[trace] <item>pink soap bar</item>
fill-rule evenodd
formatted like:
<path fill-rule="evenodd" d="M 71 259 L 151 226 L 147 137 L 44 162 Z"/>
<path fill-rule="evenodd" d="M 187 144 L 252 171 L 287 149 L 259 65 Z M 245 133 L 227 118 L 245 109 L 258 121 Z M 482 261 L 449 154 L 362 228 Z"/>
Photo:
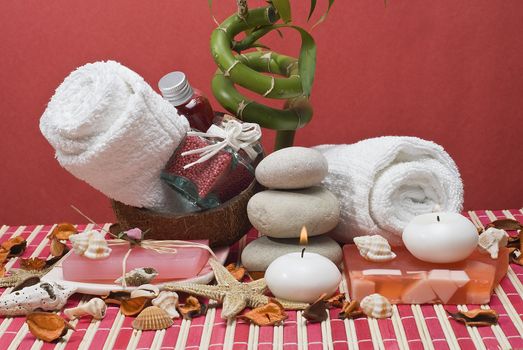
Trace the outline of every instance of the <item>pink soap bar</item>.
<path fill-rule="evenodd" d="M 387 262 L 373 262 L 366 260 L 360 255 L 356 246 L 351 244 L 343 247 L 345 273 L 347 278 L 351 298 L 360 301 L 363 297 L 375 293 L 381 294 L 389 299 L 393 304 L 414 304 L 433 303 L 456 304 L 484 304 L 489 302 L 492 293 L 508 270 L 508 248 L 501 248 L 498 259 L 491 259 L 488 254 L 484 254 L 476 250 L 467 259 L 455 263 L 439 264 L 424 262 L 416 258 L 403 247 L 392 248 L 397 258 Z"/>
<path fill-rule="evenodd" d="M 176 254 L 163 253 L 159 253 L 153 250 L 135 247 L 130 254 L 126 263 L 126 272 L 136 268 L 151 267 L 157 270 L 158 274 L 154 280 L 154 282 L 179 279 L 184 279 L 196 276 L 206 264 L 209 258 L 209 252 L 203 248 L 176 247 L 177 251 Z M 110 245 L 112 251 L 109 257 L 99 260 L 92 260 L 76 254 L 72 252 L 66 257 L 62 263 L 63 275 L 65 280 L 84 282 L 89 282 L 112 283 L 122 275 L 122 261 L 129 248 L 128 244 L 123 245 Z M 195 242 L 208 245 L 208 240 L 200 240 Z"/>

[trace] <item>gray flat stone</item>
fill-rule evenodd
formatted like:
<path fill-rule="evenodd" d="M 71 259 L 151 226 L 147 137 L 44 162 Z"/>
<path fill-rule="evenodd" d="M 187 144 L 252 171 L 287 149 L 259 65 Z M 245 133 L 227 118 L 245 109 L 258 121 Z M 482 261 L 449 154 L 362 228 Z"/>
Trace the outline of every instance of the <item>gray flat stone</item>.
<path fill-rule="evenodd" d="M 318 151 L 314 149 L 302 147 L 289 147 L 277 151 L 264 158 L 258 165 L 255 172 L 257 181 L 266 187 L 273 189 L 297 189 L 310 187 L 319 184 L 326 176 L 328 172 L 328 164 L 326 158 Z"/>
<path fill-rule="evenodd" d="M 241 257 L 242 263 L 248 271 L 265 271 L 272 261 L 281 256 L 293 252 L 300 252 L 304 246 L 300 246 L 298 239 L 282 239 L 272 238 L 263 236 L 248 244 L 244 249 Z M 310 237 L 308 243 L 305 247 L 307 252 L 313 252 L 324 256 L 332 261 L 337 265 L 342 261 L 342 250 L 338 243 L 328 236 L 322 235 L 323 236 Z"/>
<path fill-rule="evenodd" d="M 329 191 L 322 187 L 316 186 L 307 189 L 291 191 L 268 190 L 258 193 L 251 198 L 248 204 L 247 209 L 249 219 L 252 224 L 261 234 L 277 238 L 288 238 L 299 237 L 302 226 L 306 226 L 309 236 L 319 235 L 327 232 L 335 228 L 338 223 L 340 215 L 340 211 L 338 199 Z"/>

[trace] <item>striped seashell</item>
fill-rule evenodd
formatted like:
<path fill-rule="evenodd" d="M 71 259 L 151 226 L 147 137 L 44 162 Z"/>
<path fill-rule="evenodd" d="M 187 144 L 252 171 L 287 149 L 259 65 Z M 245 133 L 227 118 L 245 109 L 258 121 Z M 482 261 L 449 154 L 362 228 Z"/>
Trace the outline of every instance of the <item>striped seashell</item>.
<path fill-rule="evenodd" d="M 487 228 L 487 230 L 480 234 L 478 241 L 479 250 L 486 253 L 490 254 L 492 259 L 498 259 L 499 247 L 504 247 L 507 245 L 509 236 L 507 232 L 501 229 L 497 229 L 493 227 Z"/>
<path fill-rule="evenodd" d="M 172 318 L 179 318 L 180 316 L 177 310 L 179 297 L 177 293 L 168 291 L 162 291 L 156 298 L 152 300 L 152 304 L 159 307 L 163 310 Z"/>
<path fill-rule="evenodd" d="M 392 315 L 392 306 L 387 298 L 379 294 L 375 293 L 367 296 L 362 299 L 360 303 L 360 307 L 367 316 L 379 319 L 391 317 Z"/>
<path fill-rule="evenodd" d="M 145 267 L 143 268 L 137 268 L 130 271 L 126 273 L 123 277 L 119 277 L 114 283 L 122 284 L 124 278 L 127 286 L 140 286 L 148 283 L 154 279 L 159 273 L 153 268 L 149 267 Z"/>
<path fill-rule="evenodd" d="M 98 231 L 94 230 L 86 231 L 79 234 L 73 235 L 69 237 L 73 247 L 74 252 L 77 254 L 93 260 L 105 258 L 109 256 L 112 250 L 108 246 L 108 244 L 104 237 L 104 235 Z"/>
<path fill-rule="evenodd" d="M 133 328 L 139 330 L 157 330 L 164 329 L 168 328 L 173 325 L 173 321 L 165 311 L 160 308 L 156 306 L 151 306 L 144 309 L 136 318 L 132 324 Z"/>
<path fill-rule="evenodd" d="M 395 258 L 396 254 L 392 252 L 391 248 L 387 240 L 383 237 L 379 235 L 374 235 L 372 236 L 363 236 L 355 237 L 353 240 L 359 251 L 361 256 L 367 260 L 377 262 L 383 262 L 391 260 Z"/>

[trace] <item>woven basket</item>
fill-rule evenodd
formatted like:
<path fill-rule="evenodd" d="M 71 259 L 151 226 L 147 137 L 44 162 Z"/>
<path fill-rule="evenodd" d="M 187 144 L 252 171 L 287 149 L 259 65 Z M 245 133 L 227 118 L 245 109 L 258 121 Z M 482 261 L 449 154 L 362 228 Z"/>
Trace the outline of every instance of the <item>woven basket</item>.
<path fill-rule="evenodd" d="M 191 240 L 208 239 L 211 246 L 228 246 L 237 241 L 249 231 L 251 227 L 246 210 L 248 201 L 261 187 L 254 181 L 248 188 L 232 199 L 216 208 L 196 213 L 190 213 L 183 215 L 172 215 L 157 213 L 146 209 L 129 206 L 117 201 L 112 200 L 112 206 L 119 225 L 118 230 L 126 230 L 137 227 L 143 230 L 149 230 L 145 238 L 163 240 L 171 239 L 178 240 Z"/>

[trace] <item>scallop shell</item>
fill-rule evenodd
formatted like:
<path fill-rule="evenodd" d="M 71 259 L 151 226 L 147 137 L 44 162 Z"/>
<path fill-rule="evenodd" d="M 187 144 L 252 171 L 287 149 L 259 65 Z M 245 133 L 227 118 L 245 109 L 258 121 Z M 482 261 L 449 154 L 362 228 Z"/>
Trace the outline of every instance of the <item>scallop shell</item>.
<path fill-rule="evenodd" d="M 493 227 L 490 227 L 480 235 L 478 240 L 478 244 L 480 251 L 490 254 L 491 258 L 494 259 L 498 259 L 499 248 L 507 246 L 509 236 L 507 232 L 501 229 L 497 229 Z"/>
<path fill-rule="evenodd" d="M 148 283 L 154 279 L 159 273 L 153 268 L 149 267 L 144 268 L 137 268 L 127 272 L 124 276 L 125 281 L 128 286 L 140 286 Z M 122 284 L 123 280 L 120 276 L 114 283 Z"/>
<path fill-rule="evenodd" d="M 59 310 L 65 305 L 69 297 L 76 291 L 76 287 L 69 285 L 61 285 L 55 282 L 41 282 L 31 285 L 3 296 L 0 299 L 0 315 L 9 316 L 22 315 L 26 315 L 37 309 L 48 311 Z"/>
<path fill-rule="evenodd" d="M 103 300 L 99 298 L 93 298 L 86 303 L 78 305 L 77 307 L 66 309 L 64 311 L 65 316 L 72 320 L 79 318 L 86 315 L 90 315 L 95 319 L 99 320 L 104 318 L 107 310 L 107 306 Z"/>
<path fill-rule="evenodd" d="M 379 235 L 374 235 L 372 236 L 363 236 L 355 237 L 353 240 L 359 251 L 361 256 L 367 260 L 377 262 L 383 262 L 391 260 L 395 258 L 396 254 L 392 252 L 391 248 L 387 240 L 383 237 Z"/>
<path fill-rule="evenodd" d="M 162 291 L 156 298 L 152 300 L 152 304 L 159 307 L 163 310 L 172 318 L 179 318 L 180 316 L 177 310 L 179 298 L 177 293 L 168 291 Z"/>
<path fill-rule="evenodd" d="M 131 298 L 144 297 L 154 298 L 158 296 L 160 292 L 159 287 L 156 286 L 151 284 L 145 284 L 138 286 L 136 289 L 131 292 L 130 296 Z"/>
<path fill-rule="evenodd" d="M 362 299 L 360 303 L 360 307 L 366 315 L 371 317 L 380 319 L 383 318 L 387 318 L 392 316 L 392 306 L 387 298 L 379 294 L 375 293 L 367 296 Z"/>
<path fill-rule="evenodd" d="M 79 234 L 73 235 L 68 238 L 71 242 L 75 253 L 79 255 L 85 256 L 87 258 L 96 260 L 97 259 L 102 259 L 107 257 L 111 254 L 112 249 L 108 247 L 108 244 L 104 237 L 104 235 L 98 231 L 94 230 L 86 231 Z"/>
<path fill-rule="evenodd" d="M 160 308 L 156 306 L 150 306 L 143 310 L 136 318 L 133 322 L 132 325 L 134 329 L 143 330 L 157 330 L 164 329 L 168 328 L 173 325 L 173 321 L 165 311 Z"/>

